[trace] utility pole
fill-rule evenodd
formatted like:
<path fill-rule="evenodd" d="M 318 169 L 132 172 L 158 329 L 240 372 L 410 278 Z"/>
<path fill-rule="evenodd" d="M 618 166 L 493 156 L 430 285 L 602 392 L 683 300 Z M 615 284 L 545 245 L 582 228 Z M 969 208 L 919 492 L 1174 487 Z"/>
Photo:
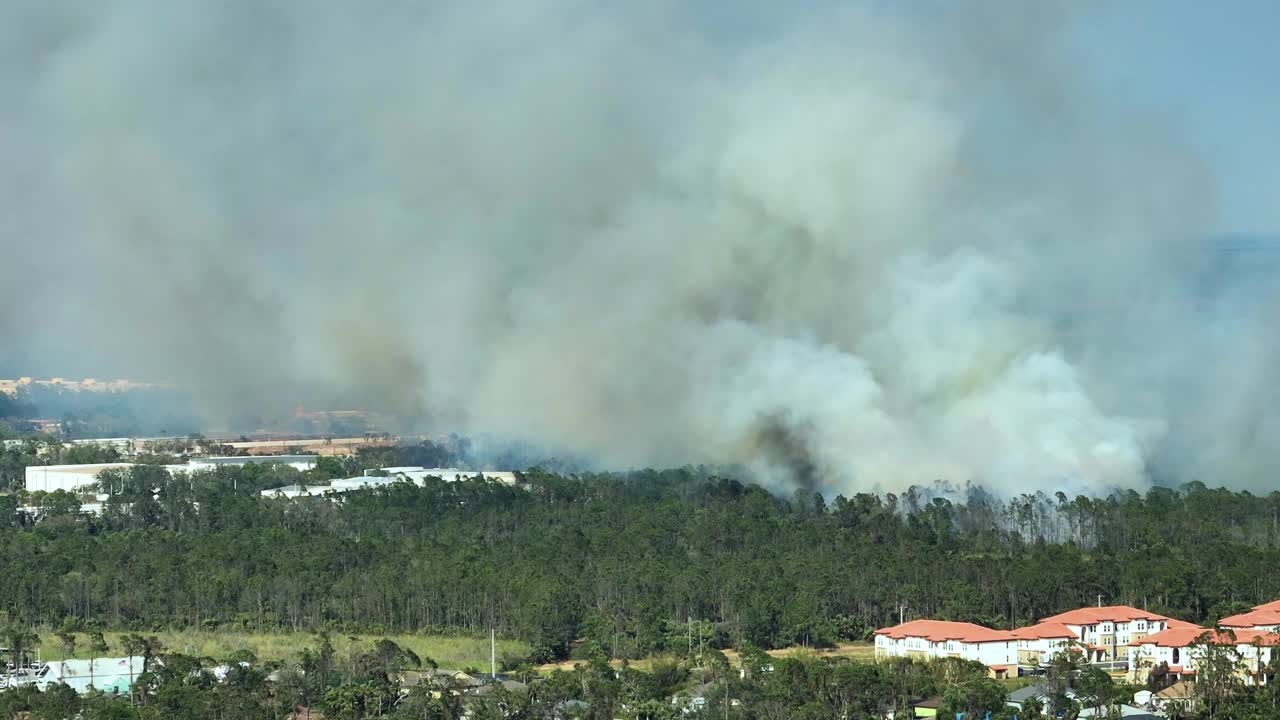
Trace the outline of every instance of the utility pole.
<path fill-rule="evenodd" d="M 1101 608 L 1102 606 L 1102 594 L 1099 593 L 1097 596 L 1097 607 Z"/>
<path fill-rule="evenodd" d="M 496 630 L 491 626 L 491 678 L 496 681 L 497 677 L 496 668 Z"/>
<path fill-rule="evenodd" d="M 899 625 L 904 624 L 905 620 L 905 611 L 906 607 L 905 604 L 900 603 L 899 608 Z"/>

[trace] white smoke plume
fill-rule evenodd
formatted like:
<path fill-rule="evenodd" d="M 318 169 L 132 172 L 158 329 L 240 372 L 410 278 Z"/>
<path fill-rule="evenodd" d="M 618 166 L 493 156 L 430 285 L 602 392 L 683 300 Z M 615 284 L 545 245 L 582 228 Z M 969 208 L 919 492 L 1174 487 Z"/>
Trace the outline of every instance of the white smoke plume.
<path fill-rule="evenodd" d="M 1256 484 L 1277 458 L 1258 429 L 1276 426 L 1261 382 L 1277 357 L 1267 310 L 1204 306 L 1198 295 L 1205 232 L 1215 227 L 1213 183 L 1172 126 L 1137 109 L 1101 101 L 1075 70 L 1067 5 L 1017 2 L 899 8 L 884 4 L 644 3 L 520 0 L 499 3 L 290 0 L 250 3 L 13 0 L 0 6 L 0 231 L 7 268 L 0 325 L 11 363 L 171 379 L 197 392 L 211 417 L 318 397 L 421 416 L 433 427 L 498 435 L 576 452 L 610 466 L 741 463 L 767 481 L 847 492 L 945 480 L 1012 492 L 1038 488 L 1092 491 L 1146 485 L 1155 471 L 1180 479 Z M 1227 358 L 1219 363 L 1194 345 L 1213 341 Z"/>

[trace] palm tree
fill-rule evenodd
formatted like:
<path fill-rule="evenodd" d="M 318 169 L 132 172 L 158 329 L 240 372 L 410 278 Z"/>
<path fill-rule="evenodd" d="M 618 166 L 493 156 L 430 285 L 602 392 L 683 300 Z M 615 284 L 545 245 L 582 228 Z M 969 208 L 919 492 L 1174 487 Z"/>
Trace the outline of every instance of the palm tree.
<path fill-rule="evenodd" d="M 129 667 L 130 679 L 130 696 L 133 697 L 134 691 L 134 678 L 132 658 L 143 652 L 146 645 L 146 640 L 139 635 L 132 633 L 124 636 L 121 640 L 122 645 L 128 657 L 126 661 Z M 144 660 L 144 673 L 145 671 L 145 658 Z"/>
<path fill-rule="evenodd" d="M 164 652 L 164 646 L 158 637 L 153 635 L 143 638 L 143 645 L 142 649 L 144 662 L 143 669 L 144 673 L 149 672 L 154 658 Z"/>
<path fill-rule="evenodd" d="M 103 655 L 109 652 L 109 647 L 101 631 L 96 631 L 91 634 L 89 648 L 91 653 L 90 672 L 90 686 L 95 686 L 95 672 L 96 660 Z"/>
<path fill-rule="evenodd" d="M 62 643 L 63 657 L 64 660 L 71 658 L 74 654 L 75 648 L 77 641 L 75 633 L 65 630 L 59 630 L 56 635 Z"/>
<path fill-rule="evenodd" d="M 16 672 L 22 665 L 22 657 L 28 653 L 29 648 L 39 644 L 40 640 L 37 634 L 17 624 L 10 624 L 4 628 L 3 636 L 9 645 L 13 665 Z"/>
<path fill-rule="evenodd" d="M 1051 704 L 1050 711 L 1057 712 L 1069 709 L 1071 702 L 1068 697 L 1067 690 L 1073 687 L 1081 670 L 1085 665 L 1080 653 L 1073 647 L 1054 655 L 1047 672 L 1047 688 Z"/>

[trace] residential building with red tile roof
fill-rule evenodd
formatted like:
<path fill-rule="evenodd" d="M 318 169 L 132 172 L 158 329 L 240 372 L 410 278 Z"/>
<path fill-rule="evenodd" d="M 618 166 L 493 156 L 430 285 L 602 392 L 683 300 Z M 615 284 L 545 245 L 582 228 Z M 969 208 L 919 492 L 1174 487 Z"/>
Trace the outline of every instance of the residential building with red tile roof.
<path fill-rule="evenodd" d="M 1223 628 L 1274 631 L 1280 629 L 1280 611 L 1261 609 L 1255 609 L 1248 612 L 1223 618 L 1218 621 L 1218 626 Z"/>
<path fill-rule="evenodd" d="M 1183 626 L 1152 634 L 1132 643 L 1132 650 L 1129 654 L 1129 677 L 1132 682 L 1144 682 L 1155 669 L 1162 667 L 1177 679 L 1193 678 L 1197 673 L 1196 662 L 1204 656 L 1208 645 L 1232 646 L 1239 659 L 1241 676 L 1247 684 L 1266 684 L 1274 679 L 1266 671 L 1273 659 L 1280 659 L 1280 633 L 1262 630 L 1244 629 L 1237 631 L 1205 628 L 1197 626 Z"/>
<path fill-rule="evenodd" d="M 1169 622 L 1177 622 L 1163 615 L 1123 605 L 1079 608 L 1042 619 L 1040 623 L 1051 623 L 1063 625 L 1075 632 L 1080 644 L 1088 651 L 1088 660 L 1093 663 L 1118 663 L 1126 658 L 1130 644 L 1154 633 L 1164 631 L 1170 627 Z"/>
<path fill-rule="evenodd" d="M 1252 609 L 1256 610 L 1275 611 L 1280 612 L 1280 600 L 1276 600 L 1270 602 L 1258 605 Z"/>
<path fill-rule="evenodd" d="M 876 658 L 904 657 L 922 660 L 953 657 L 980 662 L 988 666 L 996 677 L 1021 674 L 1022 668 L 1031 671 L 1044 670 L 1060 652 L 1081 652 L 1087 662 L 1115 669 L 1130 667 L 1129 651 L 1150 636 L 1174 630 L 1197 637 L 1207 629 L 1156 613 L 1122 605 L 1081 608 L 1045 618 L 1033 625 L 1009 631 L 996 630 L 972 623 L 921 619 L 879 629 L 874 633 Z"/>
<path fill-rule="evenodd" d="M 987 665 L 994 677 L 1016 676 L 1018 672 L 1017 651 L 1017 639 L 1012 632 L 995 630 L 971 623 L 921 619 L 879 629 L 875 633 L 875 653 L 877 658 L 903 657 L 921 660 L 928 660 L 951 657 L 980 662 Z"/>
<path fill-rule="evenodd" d="M 1045 622 L 1013 630 L 1012 634 L 1018 641 L 1018 663 L 1020 667 L 1041 668 L 1048 666 L 1057 654 L 1078 647 L 1079 634 L 1067 626 L 1060 623 Z"/>

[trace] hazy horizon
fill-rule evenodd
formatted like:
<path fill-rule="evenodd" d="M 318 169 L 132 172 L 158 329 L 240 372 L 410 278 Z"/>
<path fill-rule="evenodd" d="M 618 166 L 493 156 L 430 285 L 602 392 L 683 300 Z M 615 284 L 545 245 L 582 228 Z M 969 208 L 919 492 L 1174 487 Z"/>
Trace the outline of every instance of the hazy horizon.
<path fill-rule="evenodd" d="M 581 456 L 607 467 L 740 464 L 771 486 L 816 485 L 835 491 L 970 481 L 995 490 L 1143 488 L 1156 475 L 1262 488 L 1279 464 L 1275 327 L 1280 271 L 1280 161 L 1262 129 L 1280 117 L 1280 93 L 1266 75 L 1278 52 L 1260 32 L 1280 9 L 1244 1 L 1228 15 L 1180 0 L 1137 11 L 1121 4 L 805 2 L 620 5 L 562 0 L 521 0 L 495 8 L 457 2 L 358 7 L 335 1 L 276 0 L 251 7 L 119 0 L 59 4 L 22 0 L 0 10 L 0 224 L 8 281 L 0 285 L 0 374 L 169 380 L 193 395 L 193 412 L 209 424 L 295 406 L 368 408 L 463 433 L 482 433 Z"/>

